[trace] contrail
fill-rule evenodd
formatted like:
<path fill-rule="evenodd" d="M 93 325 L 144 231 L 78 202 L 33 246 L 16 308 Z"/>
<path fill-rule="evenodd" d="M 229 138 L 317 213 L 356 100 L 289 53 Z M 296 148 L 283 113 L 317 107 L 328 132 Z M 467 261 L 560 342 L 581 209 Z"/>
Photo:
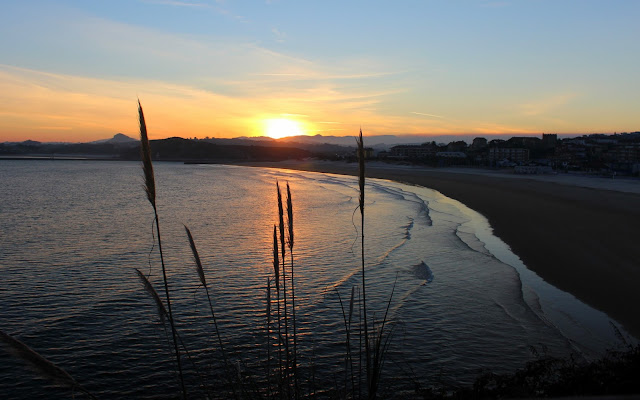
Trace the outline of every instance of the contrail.
<path fill-rule="evenodd" d="M 413 114 L 424 116 L 433 117 L 443 119 L 447 119 L 443 116 L 441 116 L 432 114 L 417 112 L 410 112 Z"/>

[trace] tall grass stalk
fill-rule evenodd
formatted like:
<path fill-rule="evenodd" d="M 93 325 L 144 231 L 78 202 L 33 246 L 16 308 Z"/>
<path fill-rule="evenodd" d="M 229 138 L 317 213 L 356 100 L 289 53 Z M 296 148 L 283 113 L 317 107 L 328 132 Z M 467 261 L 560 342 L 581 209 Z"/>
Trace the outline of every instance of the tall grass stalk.
<path fill-rule="evenodd" d="M 348 319 L 347 330 L 348 352 L 347 356 L 349 360 L 349 364 L 351 373 L 352 392 L 355 393 L 356 389 L 355 382 L 355 375 L 353 365 L 353 357 L 350 346 L 351 344 L 351 328 L 353 317 L 354 304 L 355 286 L 352 286 L 349 309 L 349 315 Z"/>
<path fill-rule="evenodd" d="M 359 171 L 358 177 L 359 185 L 359 207 L 361 215 L 361 262 L 363 310 L 364 324 L 365 357 L 366 359 L 366 370 L 367 386 L 370 393 L 370 386 L 372 382 L 371 371 L 372 373 L 371 360 L 371 354 L 370 350 L 367 314 L 366 284 L 365 273 L 365 237 L 364 233 L 365 223 L 364 205 L 365 197 L 365 159 L 362 129 L 360 129 L 359 136 L 357 140 L 357 148 Z"/>
<path fill-rule="evenodd" d="M 350 376 L 351 392 L 355 395 L 356 386 L 355 383 L 355 375 L 353 367 L 353 361 L 351 349 L 351 327 L 354 305 L 355 286 L 352 286 L 349 304 L 348 318 L 345 311 L 342 299 L 338 290 L 336 289 L 343 316 L 343 321 L 345 326 L 346 336 L 345 344 L 346 348 L 345 365 L 345 376 L 344 380 L 345 392 L 345 399 L 347 396 L 349 378 Z"/>
<path fill-rule="evenodd" d="M 287 391 L 290 392 L 290 384 L 289 384 L 291 372 L 291 363 L 289 345 L 290 340 L 289 335 L 288 305 L 287 296 L 286 273 L 286 261 L 285 257 L 286 251 L 285 232 L 283 204 L 281 192 L 278 181 L 276 181 L 277 191 L 278 214 L 280 239 L 282 262 L 282 279 L 283 287 L 284 309 L 285 331 L 285 336 L 284 340 L 285 346 L 285 357 L 286 361 L 285 368 L 285 379 L 287 387 Z"/>
<path fill-rule="evenodd" d="M 294 223 L 292 202 L 292 198 L 289 184 L 288 181 L 286 185 L 287 195 L 287 208 L 288 244 L 291 263 L 290 268 L 291 286 L 292 308 L 293 340 L 294 349 L 293 352 L 293 371 L 295 382 L 295 391 L 296 399 L 299 398 L 300 393 L 299 389 L 298 368 L 297 353 L 298 355 L 297 346 L 297 333 L 295 293 L 294 266 L 294 257 L 293 252 L 294 242 Z"/>
<path fill-rule="evenodd" d="M 139 121 L 140 127 L 141 155 L 143 168 L 145 186 L 144 186 L 147 197 L 153 208 L 155 221 L 156 231 L 161 262 L 164 286 L 167 303 L 168 317 L 170 323 L 179 377 L 183 398 L 187 399 L 187 394 L 183 376 L 181 360 L 174 320 L 171 305 L 170 294 L 162 247 L 161 234 L 156 203 L 156 198 L 155 181 L 151 156 L 151 152 L 143 110 L 139 100 L 138 102 Z"/>
<path fill-rule="evenodd" d="M 267 376 L 267 396 L 269 399 L 272 397 L 271 392 L 271 345 L 270 341 L 271 331 L 271 280 L 268 276 L 267 281 L 266 310 L 266 329 L 267 351 L 266 378 Z"/>
<path fill-rule="evenodd" d="M 189 228 L 185 225 L 184 227 L 187 235 L 194 259 L 199 279 L 205 290 L 217 338 L 224 365 L 225 373 L 233 392 L 234 398 L 238 398 L 234 382 L 230 377 L 234 375 L 231 374 L 231 365 L 222 340 L 210 294 L 209 288 L 206 279 L 203 266 L 193 237 Z"/>
<path fill-rule="evenodd" d="M 391 336 L 390 332 L 385 338 L 384 334 L 385 328 L 388 320 L 388 316 L 393 296 L 397 282 L 397 275 L 392 287 L 392 291 L 389 297 L 383 319 L 377 330 L 374 340 L 374 346 L 372 358 L 372 366 L 371 381 L 369 389 L 369 398 L 372 399 L 376 398 L 378 388 L 385 359 Z"/>
<path fill-rule="evenodd" d="M 218 326 L 209 290 L 200 257 L 195 244 L 194 240 L 190 231 L 188 227 L 184 225 L 185 231 L 186 231 L 196 266 L 198 275 L 201 283 L 205 290 L 208 301 L 217 338 L 221 353 L 226 367 L 228 367 L 228 359 L 224 347 L 220 332 Z"/>
<path fill-rule="evenodd" d="M 388 300 L 384 316 L 382 322 L 376 326 L 375 318 L 369 327 L 367 308 L 365 269 L 365 243 L 364 239 L 365 221 L 365 215 L 364 211 L 365 201 L 365 156 L 362 129 L 360 129 L 359 136 L 356 140 L 357 144 L 357 149 L 359 169 L 358 178 L 360 195 L 359 198 L 359 207 L 361 214 L 361 251 L 362 273 L 362 299 L 366 368 L 367 390 L 367 395 L 368 399 L 375 399 L 380 381 L 381 373 L 389 343 L 391 335 L 389 334 L 385 336 L 385 327 L 388 321 L 388 315 L 395 288 L 397 281 L 397 277 Z"/>
<path fill-rule="evenodd" d="M 282 336 L 281 332 L 280 289 L 280 270 L 279 253 L 277 233 L 277 228 L 274 224 L 273 231 L 273 263 L 276 287 L 277 320 L 278 328 L 278 357 L 279 379 L 279 383 L 283 377 L 282 354 Z"/>
<path fill-rule="evenodd" d="M 166 333 L 166 327 L 164 323 L 168 317 L 168 312 L 163 303 L 159 295 L 147 277 L 141 271 L 136 268 L 134 268 L 144 287 L 147 292 L 153 299 L 159 315 L 161 323 L 165 329 L 165 335 Z M 179 333 L 176 331 L 176 335 L 183 349 L 185 354 L 196 372 L 200 380 L 200 386 L 205 391 L 209 391 L 205 384 L 205 380 L 203 375 L 192 357 Z"/>
<path fill-rule="evenodd" d="M 136 268 L 133 270 L 135 270 L 143 285 L 148 294 L 152 297 L 156 306 L 161 323 L 164 325 L 165 320 L 168 313 L 160 297 L 157 292 L 148 279 L 141 271 Z"/>

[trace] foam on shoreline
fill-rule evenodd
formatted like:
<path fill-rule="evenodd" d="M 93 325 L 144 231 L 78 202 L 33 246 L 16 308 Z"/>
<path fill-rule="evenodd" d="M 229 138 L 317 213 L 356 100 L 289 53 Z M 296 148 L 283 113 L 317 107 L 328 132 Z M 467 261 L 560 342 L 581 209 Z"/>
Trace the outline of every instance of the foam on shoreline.
<path fill-rule="evenodd" d="M 499 237 L 495 236 L 487 218 L 458 201 L 447 197 L 436 191 L 432 191 L 438 194 L 437 202 L 444 203 L 455 207 L 469 220 L 461 225 L 461 230 L 472 234 L 482 243 L 487 251 L 502 262 L 514 268 L 520 277 L 523 298 L 527 304 L 536 315 L 547 324 L 558 330 L 574 347 L 578 351 L 586 357 L 597 357 L 613 343 L 619 342 L 617 328 L 622 335 L 637 343 L 637 339 L 630 334 L 617 322 L 603 312 L 595 309 L 581 301 L 571 294 L 563 291 L 548 283 L 532 270 L 528 269 L 522 261 Z M 421 190 L 433 190 L 418 186 L 410 187 L 419 195 Z"/>

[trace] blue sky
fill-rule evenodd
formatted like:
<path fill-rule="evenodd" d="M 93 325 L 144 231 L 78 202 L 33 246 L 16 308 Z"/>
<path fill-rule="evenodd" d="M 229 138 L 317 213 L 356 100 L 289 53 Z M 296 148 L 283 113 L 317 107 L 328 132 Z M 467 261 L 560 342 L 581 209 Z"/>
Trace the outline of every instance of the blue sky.
<path fill-rule="evenodd" d="M 136 135 L 135 102 L 140 97 L 148 117 L 151 137 L 225 137 L 266 134 L 269 121 L 286 120 L 297 125 L 301 134 L 352 135 L 362 126 L 369 134 L 514 134 L 615 132 L 640 130 L 640 80 L 636 71 L 640 63 L 640 1 L 388 1 L 352 2 L 314 1 L 230 1 L 180 0 L 42 1 L 0 2 L 0 141 L 24 139 L 85 141 L 108 137 L 117 132 Z"/>

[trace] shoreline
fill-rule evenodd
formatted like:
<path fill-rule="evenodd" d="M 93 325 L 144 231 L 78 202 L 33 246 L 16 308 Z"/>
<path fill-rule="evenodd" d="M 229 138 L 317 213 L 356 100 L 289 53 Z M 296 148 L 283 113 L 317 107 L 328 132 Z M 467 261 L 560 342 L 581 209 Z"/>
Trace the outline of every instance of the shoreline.
<path fill-rule="evenodd" d="M 605 313 L 618 322 L 632 335 L 640 338 L 640 319 L 634 305 L 640 303 L 640 247 L 637 243 L 640 214 L 640 181 L 636 192 L 634 182 L 627 188 L 587 187 L 571 184 L 562 179 L 538 179 L 528 176 L 513 176 L 472 171 L 439 169 L 424 167 L 400 168 L 379 163 L 367 164 L 366 176 L 426 187 L 459 201 L 487 218 L 495 235 L 505 242 L 527 267 L 553 286 L 571 294 L 590 306 Z M 232 163 L 236 165 L 297 170 L 357 176 L 357 163 L 311 161 Z"/>

